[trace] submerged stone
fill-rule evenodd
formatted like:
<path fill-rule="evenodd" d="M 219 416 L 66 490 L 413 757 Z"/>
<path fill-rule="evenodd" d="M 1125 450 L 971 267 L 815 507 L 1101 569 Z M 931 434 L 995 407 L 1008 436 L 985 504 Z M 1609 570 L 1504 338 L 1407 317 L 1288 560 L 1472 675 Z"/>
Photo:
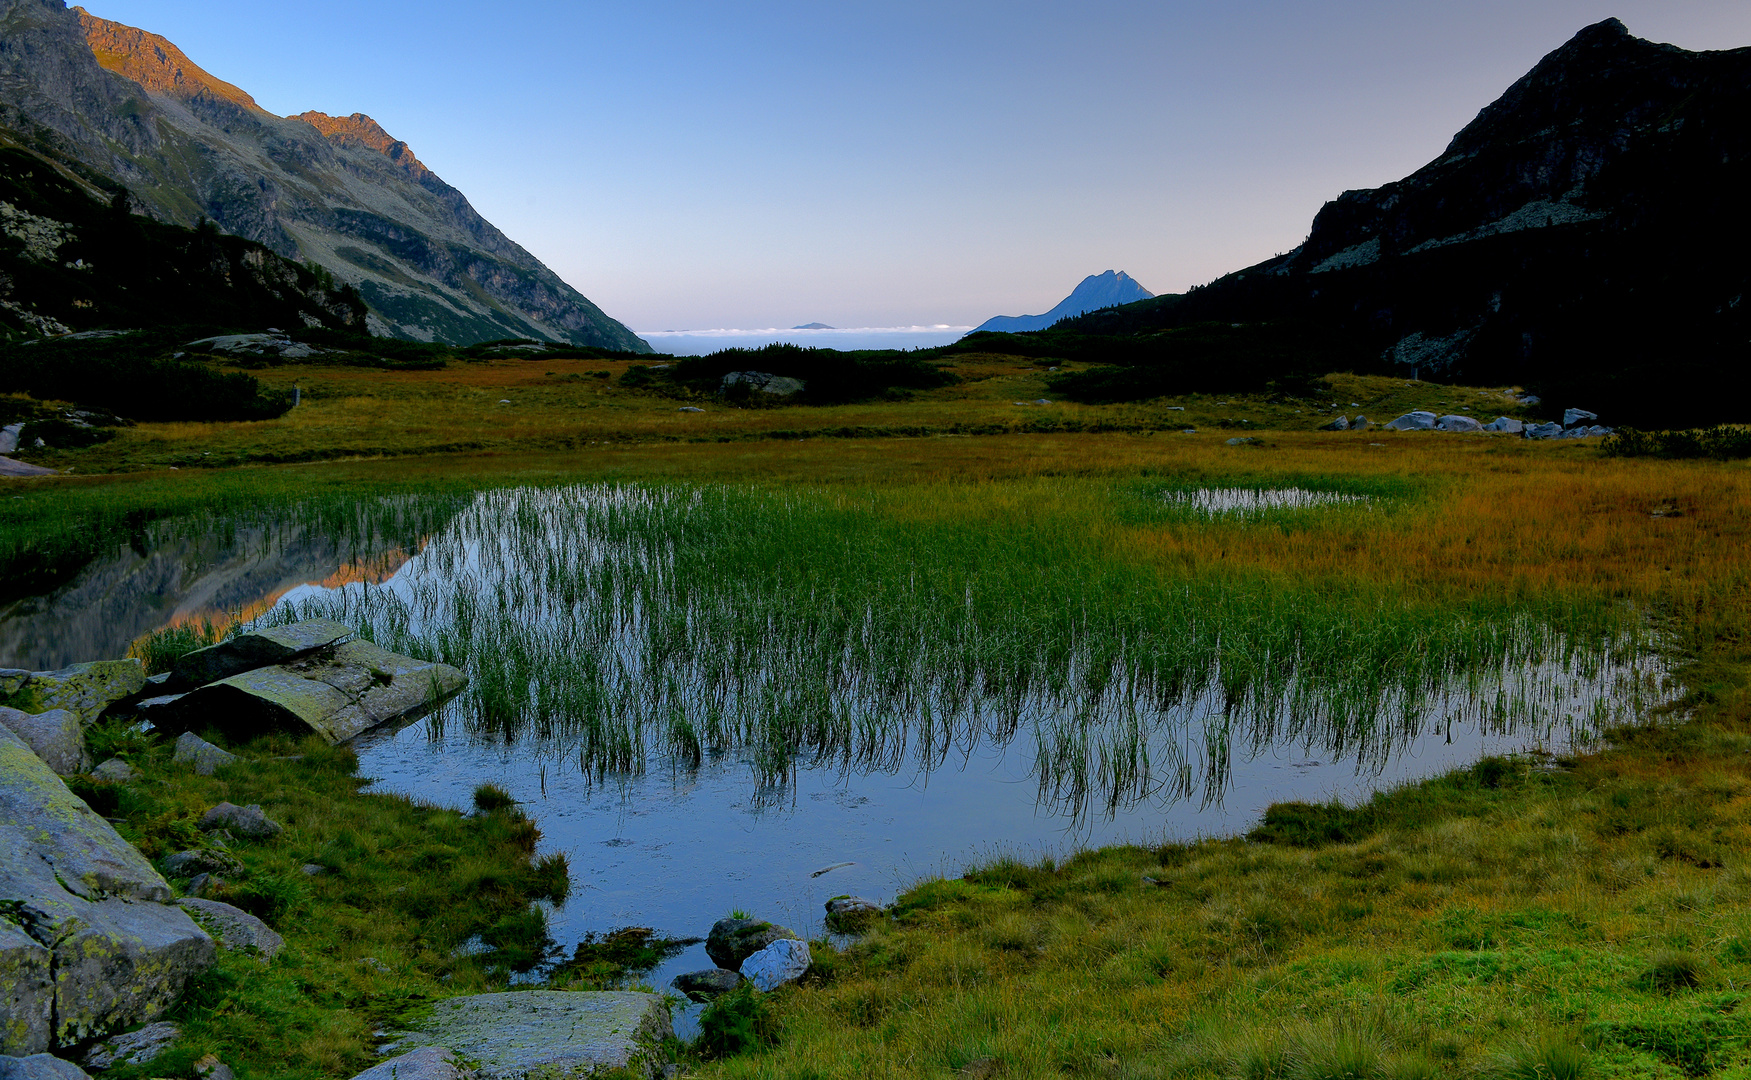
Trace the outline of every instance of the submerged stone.
<path fill-rule="evenodd" d="M 312 619 L 289 625 L 251 631 L 211 646 L 188 653 L 178 659 L 173 666 L 175 681 L 189 686 L 199 686 L 258 668 L 285 663 L 337 644 L 354 636 L 354 631 L 343 624 L 327 619 Z"/>
<path fill-rule="evenodd" d="M 0 705 L 35 714 L 62 708 L 77 715 L 84 726 L 90 726 L 113 704 L 138 693 L 144 688 L 146 675 L 139 659 L 80 663 L 61 670 L 30 673 Z"/>
<path fill-rule="evenodd" d="M 439 1001 L 394 1048 L 443 1047 L 472 1062 L 480 1080 L 577 1080 L 610 1070 L 623 1069 L 654 1077 L 661 1074 L 655 1047 L 673 1034 L 667 1005 L 660 995 L 636 992 L 522 991 L 460 997 Z"/>

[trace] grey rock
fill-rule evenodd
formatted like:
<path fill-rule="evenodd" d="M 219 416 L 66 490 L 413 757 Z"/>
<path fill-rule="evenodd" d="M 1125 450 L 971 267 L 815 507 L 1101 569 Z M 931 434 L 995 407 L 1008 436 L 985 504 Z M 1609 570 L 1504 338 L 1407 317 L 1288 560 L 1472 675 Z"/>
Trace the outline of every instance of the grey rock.
<path fill-rule="evenodd" d="M 1612 434 L 1614 429 L 1602 426 L 1583 426 L 1565 429 L 1558 437 L 1568 439 L 1597 437 Z"/>
<path fill-rule="evenodd" d="M 65 776 L 84 772 L 91 762 L 84 745 L 84 726 L 77 715 L 64 709 L 53 709 L 37 714 L 0 706 L 0 724 L 9 729 L 30 747 L 56 773 Z"/>
<path fill-rule="evenodd" d="M 10 457 L 0 456 L 0 477 L 17 477 L 22 478 L 57 475 L 56 470 L 16 460 Z M 39 438 L 38 445 L 42 444 Z"/>
<path fill-rule="evenodd" d="M 1249 437 L 1234 437 L 1226 440 L 1224 445 L 1233 446 L 1237 446 L 1253 444 L 1256 440 Z"/>
<path fill-rule="evenodd" d="M 355 640 L 298 661 L 251 670 L 205 685 L 185 696 L 164 721 L 154 721 L 160 728 L 185 730 L 213 727 L 239 742 L 267 731 L 315 732 L 332 744 L 340 744 L 372 728 L 393 721 L 407 721 L 427 713 L 466 685 L 466 677 L 453 666 L 399 656 L 366 641 Z"/>
<path fill-rule="evenodd" d="M 78 664 L 56 671 L 33 672 L 9 697 L 0 704 L 29 713 L 41 713 L 57 709 L 65 709 L 78 715 L 82 724 L 88 726 L 113 704 L 136 694 L 145 686 L 144 668 L 137 659 L 115 661 L 101 661 Z"/>
<path fill-rule="evenodd" d="M 203 898 L 224 885 L 224 880 L 211 872 L 201 872 L 190 878 L 185 889 L 185 894 L 190 897 Z"/>
<path fill-rule="evenodd" d="M 135 713 L 138 719 L 152 723 L 154 727 L 163 727 L 167 721 L 174 723 L 175 710 L 178 703 L 186 696 L 185 692 L 166 695 L 159 695 L 142 699 L 134 704 Z"/>
<path fill-rule="evenodd" d="M 0 668 L 0 699 L 8 698 L 22 688 L 34 672 L 24 669 Z"/>
<path fill-rule="evenodd" d="M 1516 419 L 1504 416 L 1500 416 L 1490 423 L 1483 425 L 1482 431 L 1515 434 L 1523 434 L 1525 430 L 1524 423 Z"/>
<path fill-rule="evenodd" d="M 774 942 L 744 960 L 740 969 L 742 975 L 747 978 L 762 992 L 768 992 L 801 978 L 811 964 L 810 950 L 806 942 L 790 939 L 782 939 Z"/>
<path fill-rule="evenodd" d="M 580 1080 L 602 1070 L 627 1069 L 655 1077 L 661 1068 L 650 1048 L 673 1034 L 667 1004 L 660 995 L 632 992 L 523 991 L 458 997 L 436 1002 L 414 1030 L 394 1046 L 399 1051 L 425 1046 L 445 1047 L 473 1063 L 481 1080 Z"/>
<path fill-rule="evenodd" d="M 1367 430 L 1373 426 L 1372 422 L 1364 415 L 1358 415 L 1350 424 L 1350 430 Z"/>
<path fill-rule="evenodd" d="M 301 866 L 300 871 L 303 875 L 312 877 L 324 875 L 328 873 L 328 868 L 318 864 L 305 864 Z"/>
<path fill-rule="evenodd" d="M 161 864 L 165 873 L 173 877 L 190 877 L 205 873 L 222 873 L 241 874 L 243 867 L 239 861 L 225 852 L 209 848 L 182 850 L 164 857 Z"/>
<path fill-rule="evenodd" d="M 110 758 L 99 764 L 93 769 L 91 775 L 97 779 L 109 783 L 124 783 L 134 778 L 135 771 L 130 764 L 119 758 Z"/>
<path fill-rule="evenodd" d="M 53 957 L 49 948 L 33 939 L 20 927 L 0 916 L 0 1054 L 36 1053 L 52 1045 L 52 1027 L 54 1002 Z"/>
<path fill-rule="evenodd" d="M 705 952 L 718 967 L 738 971 L 745 959 L 778 940 L 799 940 L 798 936 L 788 928 L 760 920 L 744 919 L 724 919 L 715 923 L 708 934 Z"/>
<path fill-rule="evenodd" d="M 195 1062 L 194 1070 L 198 1080 L 236 1080 L 234 1071 L 218 1059 L 215 1055 L 210 1054 Z"/>
<path fill-rule="evenodd" d="M 728 373 L 721 379 L 720 390 L 725 391 L 739 385 L 745 385 L 751 390 L 776 396 L 790 396 L 803 390 L 806 384 L 803 380 L 757 371 L 740 371 Z"/>
<path fill-rule="evenodd" d="M 356 632 L 349 627 L 329 619 L 312 619 L 293 624 L 248 632 L 211 646 L 185 654 L 174 663 L 173 672 L 178 680 L 197 686 L 270 665 L 282 664 L 304 657 L 352 638 Z"/>
<path fill-rule="evenodd" d="M 695 1002 L 704 1002 L 735 989 L 743 980 L 743 976 L 735 971 L 719 968 L 711 968 L 677 975 L 670 984 Z"/>
<path fill-rule="evenodd" d="M 1454 414 L 1448 414 L 1438 418 L 1435 425 L 1437 429 L 1445 432 L 1466 433 L 1482 431 L 1482 426 L 1475 418 Z"/>
<path fill-rule="evenodd" d="M 260 839 L 274 836 L 282 831 L 282 826 L 266 817 L 258 803 L 240 807 L 225 800 L 208 810 L 199 823 L 203 831 L 211 832 L 222 829 L 234 835 Z"/>
<path fill-rule="evenodd" d="M 676 411 L 686 413 L 702 413 L 706 410 L 696 407 L 680 407 Z"/>
<path fill-rule="evenodd" d="M 1543 423 L 1525 427 L 1523 434 L 1527 439 L 1544 440 L 1560 438 L 1563 432 L 1562 426 L 1555 423 Z"/>
<path fill-rule="evenodd" d="M 1534 406 L 1542 404 L 1542 399 L 1538 395 L 1526 394 L 1515 399 L 1520 403 L 1529 406 Z"/>
<path fill-rule="evenodd" d="M 0 1057 L 0 1080 L 90 1080 L 89 1074 L 71 1062 L 42 1052 L 28 1056 L 12 1057 Z"/>
<path fill-rule="evenodd" d="M 826 924 L 830 929 L 840 932 L 848 932 L 861 928 L 882 916 L 882 906 L 874 901 L 854 896 L 839 896 L 826 901 Z"/>
<path fill-rule="evenodd" d="M 1437 419 L 1436 413 L 1418 410 L 1404 414 L 1385 424 L 1387 430 L 1407 431 L 1416 430 L 1434 430 Z"/>
<path fill-rule="evenodd" d="M 181 1035 L 181 1030 L 177 1025 L 167 1022 L 157 1022 L 131 1032 L 115 1036 L 92 1047 L 82 1058 L 89 1068 L 103 1070 L 119 1065 L 142 1065 L 150 1062 L 172 1046 Z"/>
<path fill-rule="evenodd" d="M 19 436 L 25 425 L 21 422 L 0 427 L 0 454 L 10 454 L 18 449 Z"/>
<path fill-rule="evenodd" d="M 1562 423 L 1565 428 L 1573 427 L 1586 421 L 1598 420 L 1598 414 L 1587 410 L 1575 408 L 1569 408 L 1564 411 Z"/>
<path fill-rule="evenodd" d="M 438 1047 L 424 1047 L 387 1060 L 355 1076 L 352 1080 L 470 1080 L 475 1074 L 462 1068 L 451 1051 Z"/>
<path fill-rule="evenodd" d="M 217 933 L 221 946 L 236 951 L 252 951 L 260 955 L 264 962 L 279 953 L 285 944 L 283 937 L 258 918 L 231 905 L 211 900 L 183 898 L 177 904 L 192 915 L 211 932 Z"/>
<path fill-rule="evenodd" d="M 1351 427 L 1348 419 L 1345 415 L 1341 415 L 1326 425 L 1322 425 L 1318 430 L 1325 431 L 1348 431 Z"/>
<path fill-rule="evenodd" d="M 196 736 L 191 732 L 184 732 L 176 740 L 173 758 L 174 763 L 192 764 L 196 773 L 203 776 L 211 776 L 217 768 L 234 764 L 239 760 L 236 756 Z"/>

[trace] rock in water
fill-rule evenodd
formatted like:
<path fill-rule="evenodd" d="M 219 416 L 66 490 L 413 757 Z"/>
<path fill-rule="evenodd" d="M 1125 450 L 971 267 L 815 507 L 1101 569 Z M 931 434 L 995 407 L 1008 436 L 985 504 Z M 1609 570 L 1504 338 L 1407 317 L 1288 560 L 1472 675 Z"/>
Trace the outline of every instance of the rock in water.
<path fill-rule="evenodd" d="M 83 1060 L 91 1068 L 102 1070 L 119 1065 L 143 1065 L 155 1059 L 179 1039 L 182 1032 L 177 1025 L 166 1022 L 156 1022 L 133 1032 L 118 1035 L 99 1044 L 86 1053 Z"/>
<path fill-rule="evenodd" d="M 426 1046 L 443 1047 L 474 1063 L 480 1080 L 578 1080 L 613 1069 L 624 1069 L 655 1077 L 660 1067 L 651 1049 L 673 1034 L 667 1005 L 660 995 L 632 992 L 525 991 L 467 996 L 437 1001 L 416 1030 L 395 1044 L 396 1050 Z"/>
<path fill-rule="evenodd" d="M 0 724 L 9 729 L 31 748 L 55 772 L 63 776 L 81 773 L 88 767 L 90 760 L 84 745 L 84 727 L 78 715 L 62 708 L 34 714 L 0 706 Z"/>
<path fill-rule="evenodd" d="M 113 1029 L 154 1020 L 176 1000 L 187 980 L 213 963 L 215 943 L 181 910 L 169 903 L 172 890 L 143 857 L 80 799 L 11 731 L 0 727 L 0 909 L 8 912 L 0 927 L 0 986 L 8 1004 L 0 1028 L 0 1053 L 27 1054 L 80 1043 Z M 44 952 L 52 954 L 50 1013 L 43 1020 Z"/>
<path fill-rule="evenodd" d="M 176 739 L 173 762 L 192 764 L 198 775 L 212 776 L 216 768 L 233 764 L 239 760 L 236 756 L 196 736 L 191 732 L 185 732 Z"/>
<path fill-rule="evenodd" d="M 750 980 L 759 991 L 768 992 L 801 978 L 811 964 L 810 950 L 806 942 L 792 939 L 780 939 L 748 957 L 741 965 L 741 974 Z"/>
<path fill-rule="evenodd" d="M 1438 416 L 1432 412 L 1418 410 L 1404 414 L 1385 424 L 1385 429 L 1402 431 L 1415 430 L 1434 430 Z"/>
<path fill-rule="evenodd" d="M 355 1076 L 352 1080 L 472 1080 L 473 1074 L 462 1069 L 455 1063 L 455 1056 L 451 1051 L 436 1047 L 426 1047 L 403 1054 L 383 1062 Z"/>
<path fill-rule="evenodd" d="M 787 928 L 763 921 L 747 919 L 725 919 L 713 924 L 706 943 L 706 952 L 714 963 L 727 970 L 739 970 L 745 959 L 776 941 L 784 939 L 798 940 L 798 935 Z"/>
<path fill-rule="evenodd" d="M 91 1080 L 87 1073 L 71 1062 L 43 1053 L 20 1057 L 0 1057 L 0 1080 Z"/>
<path fill-rule="evenodd" d="M 202 818 L 199 827 L 204 831 L 211 832 L 222 829 L 234 835 L 259 839 L 274 836 L 282 831 L 282 826 L 266 817 L 259 803 L 241 807 L 226 801 L 213 806 Z"/>
<path fill-rule="evenodd" d="M 826 923 L 829 929 L 842 933 L 854 931 L 881 917 L 882 909 L 878 903 L 864 898 L 852 896 L 839 896 L 826 901 Z"/>
<path fill-rule="evenodd" d="M 311 619 L 294 624 L 249 632 L 211 646 L 187 653 L 176 661 L 173 668 L 175 680 L 185 686 L 198 686 L 262 667 L 290 662 L 352 638 L 355 632 L 349 627 L 329 619 Z"/>
<path fill-rule="evenodd" d="M 353 641 L 304 659 L 236 674 L 190 692 L 172 706 L 171 714 L 157 724 L 175 731 L 214 727 L 239 742 L 269 730 L 312 731 L 336 745 L 388 721 L 412 719 L 431 709 L 466 685 L 466 677 L 452 666 L 402 657 L 364 641 Z"/>
<path fill-rule="evenodd" d="M 1474 418 L 1456 414 L 1449 414 L 1440 417 L 1436 422 L 1436 428 L 1441 431 L 1467 433 L 1481 431 L 1483 426 Z"/>
<path fill-rule="evenodd" d="M 56 709 L 65 709 L 76 714 L 84 726 L 89 726 L 111 705 L 140 692 L 145 687 L 145 673 L 139 660 L 129 659 L 78 664 L 61 670 L 30 673 L 10 696 L 0 704 L 29 713 L 41 713 Z"/>
<path fill-rule="evenodd" d="M 742 981 L 743 977 L 738 972 L 721 968 L 714 968 L 680 974 L 672 980 L 671 985 L 696 1002 L 704 1002 L 735 989 Z"/>
<path fill-rule="evenodd" d="M 196 919 L 218 934 L 220 942 L 225 948 L 237 951 L 253 951 L 259 954 L 264 963 L 279 953 L 284 946 L 284 939 L 260 919 L 231 905 L 211 900 L 185 898 L 178 901 L 178 905 L 192 914 Z"/>

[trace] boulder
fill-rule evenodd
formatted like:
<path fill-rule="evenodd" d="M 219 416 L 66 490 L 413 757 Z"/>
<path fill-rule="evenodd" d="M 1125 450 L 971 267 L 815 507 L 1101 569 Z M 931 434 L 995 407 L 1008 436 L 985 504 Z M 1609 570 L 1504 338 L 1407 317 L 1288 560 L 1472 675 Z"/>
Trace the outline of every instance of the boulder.
<path fill-rule="evenodd" d="M 1406 413 L 1385 424 L 1384 427 L 1389 430 L 1405 431 L 1416 430 L 1434 430 L 1438 418 L 1435 413 L 1421 410 Z"/>
<path fill-rule="evenodd" d="M 354 636 L 352 628 L 329 619 L 312 619 L 293 624 L 248 632 L 211 646 L 193 651 L 179 658 L 173 666 L 173 682 L 188 686 L 199 686 L 261 667 L 286 663 L 338 644 Z"/>
<path fill-rule="evenodd" d="M 0 427 L 0 454 L 10 454 L 18 449 L 19 438 L 25 423 L 19 422 Z"/>
<path fill-rule="evenodd" d="M 102 1070 L 121 1065 L 142 1065 L 150 1062 L 172 1046 L 182 1034 L 178 1025 L 166 1022 L 157 1022 L 131 1032 L 115 1036 L 91 1048 L 83 1057 L 84 1063 L 91 1068 Z"/>
<path fill-rule="evenodd" d="M 1253 444 L 1256 440 L 1249 437 L 1233 437 L 1225 440 L 1225 445 L 1232 446 L 1237 446 Z"/>
<path fill-rule="evenodd" d="M 24 669 L 0 668 L 0 700 L 8 698 L 21 689 L 34 672 Z"/>
<path fill-rule="evenodd" d="M 274 836 L 281 832 L 283 827 L 265 816 L 259 803 L 241 807 L 224 800 L 207 811 L 199 823 L 202 830 L 208 832 L 223 830 L 235 836 L 260 839 Z"/>
<path fill-rule="evenodd" d="M 209 848 L 180 851 L 164 857 L 161 864 L 164 872 L 172 877 L 186 878 L 206 873 L 225 873 L 240 874 L 243 868 L 240 862 L 225 852 Z"/>
<path fill-rule="evenodd" d="M 1350 428 L 1350 423 L 1346 416 L 1341 415 L 1327 424 L 1322 426 L 1317 430 L 1326 431 L 1348 431 Z"/>
<path fill-rule="evenodd" d="M 30 477 L 56 475 L 56 470 L 13 459 L 8 457 L 0 456 L 0 477 Z"/>
<path fill-rule="evenodd" d="M 51 1046 L 54 998 L 52 955 L 49 948 L 33 939 L 21 928 L 0 915 L 0 1054 L 34 1053 Z"/>
<path fill-rule="evenodd" d="M 426 1047 L 405 1053 L 378 1064 L 355 1076 L 352 1080 L 470 1080 L 475 1074 L 462 1068 L 451 1051 L 437 1047 Z"/>
<path fill-rule="evenodd" d="M 1359 431 L 1368 429 L 1373 426 L 1372 422 L 1364 415 L 1358 415 L 1350 424 L 1350 429 Z"/>
<path fill-rule="evenodd" d="M 1524 394 L 1515 399 L 1521 404 L 1529 406 L 1534 406 L 1542 404 L 1542 399 L 1538 395 L 1528 394 Z"/>
<path fill-rule="evenodd" d="M 711 968 L 677 975 L 670 984 L 695 1002 L 704 1002 L 735 989 L 743 980 L 742 975 L 735 971 L 718 968 Z"/>
<path fill-rule="evenodd" d="M 258 954 L 264 963 L 279 953 L 284 946 L 284 938 L 257 917 L 228 904 L 205 899 L 183 898 L 177 903 L 211 932 L 216 933 L 222 946 L 233 951 L 252 951 Z"/>
<path fill-rule="evenodd" d="M 177 999 L 186 981 L 212 964 L 215 944 L 183 911 L 169 903 L 172 891 L 141 854 L 81 800 L 11 731 L 0 727 L 0 909 L 10 947 L 1 951 L 0 995 L 25 1001 L 26 1024 L 7 1026 L 8 1037 L 31 1040 L 6 1047 L 10 1053 L 30 1053 L 83 1042 L 117 1028 L 154 1020 Z M 40 994 L 41 955 L 17 939 L 14 928 L 51 952 L 52 1025 L 45 1034 L 29 1020 Z"/>
<path fill-rule="evenodd" d="M 1482 430 L 1488 432 L 1522 434 L 1526 426 L 1519 420 L 1504 416 L 1500 416 L 1489 424 L 1483 425 Z"/>
<path fill-rule="evenodd" d="M 854 896 L 840 896 L 828 900 L 825 905 L 826 911 L 825 921 L 828 928 L 837 932 L 852 932 L 881 917 L 883 907 L 874 901 Z"/>
<path fill-rule="evenodd" d="M 135 772 L 131 765 L 119 758 L 110 758 L 96 766 L 92 771 L 91 775 L 98 780 L 108 783 L 124 783 L 134 778 Z"/>
<path fill-rule="evenodd" d="M 175 707 L 187 694 L 179 693 L 167 695 L 159 695 L 139 700 L 133 706 L 137 719 L 149 722 L 156 728 L 163 728 L 167 720 L 174 724 Z"/>
<path fill-rule="evenodd" d="M 1567 439 L 1596 437 L 1613 434 L 1613 429 L 1602 426 L 1580 426 L 1564 430 L 1558 437 Z"/>
<path fill-rule="evenodd" d="M 741 966 L 741 974 L 750 980 L 759 991 L 768 992 L 801 978 L 811 964 L 810 949 L 806 942 L 792 939 L 782 939 L 774 942 L 745 959 Z"/>
<path fill-rule="evenodd" d="M 196 773 L 203 776 L 211 776 L 218 767 L 234 764 L 239 760 L 236 756 L 196 736 L 191 732 L 185 732 L 176 740 L 173 758 L 174 763 L 192 764 Z"/>
<path fill-rule="evenodd" d="M 522 991 L 457 997 L 435 1002 L 416 1025 L 416 1029 L 393 1045 L 397 1051 L 429 1046 L 445 1048 L 472 1062 L 480 1080 L 576 1080 L 619 1068 L 653 1077 L 662 1074 L 653 1047 L 673 1034 L 667 1004 L 660 995 L 635 992 Z"/>
<path fill-rule="evenodd" d="M 706 953 L 718 967 L 730 970 L 740 970 L 743 960 L 778 940 L 800 940 L 796 934 L 787 928 L 763 921 L 748 919 L 724 919 L 715 923 L 709 933 L 706 944 Z"/>
<path fill-rule="evenodd" d="M 236 674 L 201 687 L 185 695 L 157 725 L 168 730 L 218 729 L 239 743 L 265 731 L 313 732 L 336 745 L 384 723 L 414 719 L 435 707 L 466 685 L 466 677 L 453 666 L 399 656 L 366 641 L 353 641 L 300 660 Z"/>
<path fill-rule="evenodd" d="M 0 1057 L 0 1080 L 91 1080 L 88 1074 L 72 1062 L 43 1053 L 20 1057 Z"/>
<path fill-rule="evenodd" d="M 1468 433 L 1481 431 L 1482 426 L 1475 418 L 1456 414 L 1448 414 L 1438 418 L 1436 422 L 1436 429 L 1446 432 Z"/>
<path fill-rule="evenodd" d="M 1569 408 L 1564 411 L 1562 425 L 1566 428 L 1571 427 L 1598 419 L 1598 414 L 1587 410 L 1575 408 Z"/>
<path fill-rule="evenodd" d="M 90 759 L 84 744 L 84 726 L 78 715 L 64 709 L 54 709 L 39 713 L 28 713 L 12 708 L 0 707 L 0 724 L 9 729 L 55 772 L 64 776 L 82 773 L 89 767 Z"/>
<path fill-rule="evenodd" d="M 88 726 L 113 704 L 138 693 L 145 686 L 145 672 L 139 660 L 129 659 L 117 661 L 100 661 L 75 665 L 61 670 L 31 673 L 0 705 L 35 714 L 63 708 L 77 715 L 83 725 Z"/>
<path fill-rule="evenodd" d="M 1546 440 L 1560 438 L 1564 432 L 1561 425 L 1554 423 L 1544 423 L 1528 426 L 1524 429 L 1523 434 L 1528 439 Z"/>
<path fill-rule="evenodd" d="M 193 1067 L 197 1080 L 236 1080 L 234 1071 L 224 1064 L 215 1055 L 209 1054 L 196 1061 Z"/>
<path fill-rule="evenodd" d="M 802 391 L 805 387 L 805 382 L 801 380 L 758 371 L 742 371 L 728 373 L 722 377 L 720 389 L 725 392 L 738 385 L 745 385 L 751 390 L 776 396 L 788 396 Z"/>

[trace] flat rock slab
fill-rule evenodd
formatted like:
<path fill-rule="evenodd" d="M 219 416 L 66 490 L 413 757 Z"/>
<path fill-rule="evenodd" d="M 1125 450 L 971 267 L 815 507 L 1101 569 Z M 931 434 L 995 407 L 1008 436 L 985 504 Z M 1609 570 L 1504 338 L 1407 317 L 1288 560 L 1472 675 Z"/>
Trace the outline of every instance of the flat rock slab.
<path fill-rule="evenodd" d="M 474 1063 L 480 1080 L 578 1080 L 609 1069 L 628 1069 L 655 1076 L 658 1065 L 648 1051 L 653 1044 L 673 1035 L 667 1005 L 660 995 L 635 992 L 524 991 L 453 998 L 436 1003 L 415 1031 L 397 1043 L 397 1050 L 428 1046 L 443 1047 Z"/>
<path fill-rule="evenodd" d="M 35 465 L 5 457 L 0 457 L 0 477 L 31 477 L 57 475 L 56 470 Z"/>
<path fill-rule="evenodd" d="M 355 1076 L 352 1080 L 472 1080 L 474 1074 L 463 1069 L 456 1063 L 455 1056 L 451 1051 L 435 1047 L 424 1047 L 387 1060 Z"/>
<path fill-rule="evenodd" d="M 183 898 L 177 904 L 219 937 L 220 944 L 230 950 L 255 952 L 265 961 L 278 954 L 284 946 L 284 939 L 259 918 L 231 905 L 215 901 L 195 898 Z"/>
<path fill-rule="evenodd" d="M 90 765 L 90 759 L 84 744 L 84 726 L 78 715 L 64 709 L 55 709 L 40 713 L 29 713 L 0 705 L 0 724 L 9 729 L 30 747 L 56 773 L 63 776 L 81 773 Z"/>
<path fill-rule="evenodd" d="M 91 725 L 112 704 L 139 693 L 145 686 L 145 673 L 139 659 L 100 661 L 75 665 L 61 670 L 30 673 L 0 705 L 31 713 L 41 713 L 56 709 L 65 709 L 76 714 L 85 726 Z"/>
<path fill-rule="evenodd" d="M 466 678 L 456 667 L 399 656 L 366 641 L 352 641 L 302 660 L 265 667 L 224 678 L 190 692 L 175 704 L 173 717 L 164 722 L 182 730 L 214 728 L 239 742 L 267 731 L 314 732 L 335 745 L 389 721 L 413 719 L 435 707 L 466 685 Z"/>
<path fill-rule="evenodd" d="M 173 681 L 188 686 L 199 686 L 258 668 L 285 663 L 342 643 L 356 635 L 352 628 L 329 619 L 312 619 L 284 626 L 252 631 L 186 654 L 178 659 L 173 666 Z"/>
<path fill-rule="evenodd" d="M 20 1057 L 0 1057 L 0 1080 L 92 1080 L 86 1072 L 71 1062 L 43 1053 Z"/>

